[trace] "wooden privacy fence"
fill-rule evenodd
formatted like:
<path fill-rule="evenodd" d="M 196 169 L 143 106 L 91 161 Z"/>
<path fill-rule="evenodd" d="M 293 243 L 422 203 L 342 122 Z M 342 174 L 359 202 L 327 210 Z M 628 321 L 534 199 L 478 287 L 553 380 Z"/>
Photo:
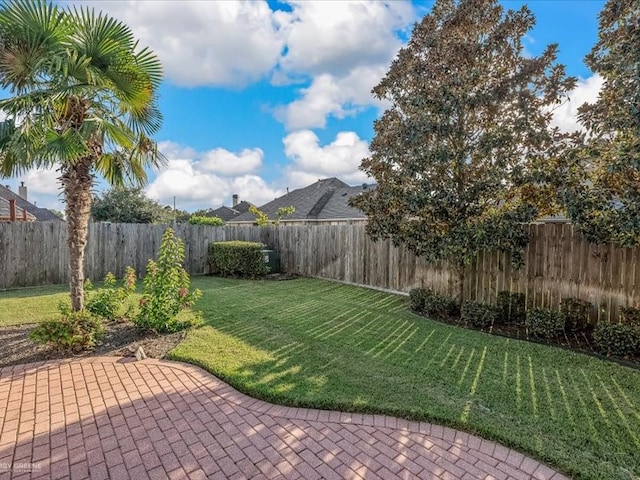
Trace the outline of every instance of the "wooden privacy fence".
<path fill-rule="evenodd" d="M 529 226 L 531 241 L 525 253 L 526 264 L 519 270 L 512 269 L 508 255 L 488 251 L 479 255 L 475 263 L 467 269 L 465 277 L 465 298 L 494 303 L 498 292 L 505 290 L 525 293 L 528 306 L 558 307 L 561 298 L 576 297 L 590 301 L 594 306 L 592 315 L 601 319 L 617 318 L 619 306 L 640 304 L 640 294 L 637 283 L 640 279 L 639 249 L 589 245 L 567 224 L 543 224 Z M 267 227 L 243 226 L 210 227 L 179 224 L 175 228 L 176 234 L 185 240 L 185 266 L 191 274 L 207 273 L 206 255 L 208 244 L 213 241 L 236 240 L 259 241 L 280 252 L 282 270 L 290 272 L 406 292 L 418 286 L 430 287 L 439 293 L 454 296 L 457 292 L 457 275 L 446 265 L 430 265 L 401 247 L 393 247 L 389 241 L 373 242 L 365 235 L 365 225 L 315 225 Z M 66 243 L 66 225 L 62 222 L 15 222 L 0 224 L 0 289 L 67 282 L 68 262 Z M 168 226 L 129 224 L 91 224 L 84 268 L 88 278 L 99 280 L 109 271 L 121 277 L 127 264 L 133 266 L 139 274 L 143 273 L 148 259 L 157 257 L 162 234 Z"/>

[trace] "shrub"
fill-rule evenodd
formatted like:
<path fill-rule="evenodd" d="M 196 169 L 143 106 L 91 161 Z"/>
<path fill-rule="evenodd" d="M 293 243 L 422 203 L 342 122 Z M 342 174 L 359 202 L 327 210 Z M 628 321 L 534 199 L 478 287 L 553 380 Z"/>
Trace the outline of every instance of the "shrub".
<path fill-rule="evenodd" d="M 602 353 L 608 355 L 616 355 L 620 356 L 631 355 L 640 353 L 640 326 L 624 323 L 613 323 L 601 322 L 596 325 L 593 335 L 594 340 L 597 350 Z"/>
<path fill-rule="evenodd" d="M 534 309 L 527 311 L 525 323 L 529 333 L 535 336 L 549 339 L 557 337 L 564 332 L 565 319 L 564 315 L 558 311 L 542 308 L 534 308 Z"/>
<path fill-rule="evenodd" d="M 216 226 L 220 226 L 224 225 L 224 221 L 219 217 L 215 217 L 201 216 L 193 215 L 188 218 L 188 223 L 192 225 L 203 225 Z"/>
<path fill-rule="evenodd" d="M 425 305 L 427 297 L 433 293 L 431 291 L 423 288 L 417 288 L 410 290 L 409 295 L 410 309 L 417 313 L 423 314 L 425 310 Z"/>
<path fill-rule="evenodd" d="M 136 287 L 136 275 L 135 270 L 131 267 L 126 267 L 124 279 L 123 277 L 121 287 L 116 287 L 117 280 L 113 274 L 109 273 L 105 276 L 104 283 L 104 287 L 98 289 L 88 296 L 85 307 L 88 312 L 96 316 L 106 320 L 113 320 L 124 317 L 129 318 L 131 309 L 121 313 L 121 310 L 130 294 L 134 292 Z M 89 293 L 92 289 L 90 282 L 85 282 L 85 288 Z"/>
<path fill-rule="evenodd" d="M 497 296 L 497 308 L 499 313 L 497 320 L 502 323 L 524 323 L 526 315 L 525 293 L 514 293 L 507 291 L 500 291 Z"/>
<path fill-rule="evenodd" d="M 29 338 L 38 343 L 45 344 L 49 344 L 60 350 L 76 353 L 94 347 L 104 334 L 104 327 L 101 319 L 93 315 L 86 311 L 72 312 L 69 306 L 62 303 L 59 306 L 61 318 L 44 322 L 35 328 L 30 333 Z"/>
<path fill-rule="evenodd" d="M 435 293 L 431 289 L 417 288 L 410 291 L 410 308 L 417 313 L 431 317 L 442 318 L 456 316 L 459 314 L 459 306 L 457 302 L 445 296 Z"/>
<path fill-rule="evenodd" d="M 208 261 L 211 273 L 226 276 L 230 275 L 244 277 L 253 278 L 265 275 L 269 272 L 269 268 L 265 261 L 262 251 L 264 247 L 261 243 L 238 241 L 229 241 L 225 242 L 215 242 L 210 244 L 208 250 Z"/>
<path fill-rule="evenodd" d="M 562 300 L 560 304 L 560 310 L 565 319 L 565 331 L 576 331 L 581 330 L 587 327 L 589 322 L 589 313 L 592 307 L 590 302 L 578 299 L 579 298 L 570 297 Z"/>
<path fill-rule="evenodd" d="M 622 323 L 633 325 L 640 326 L 640 308 L 634 307 L 620 307 L 620 318 Z"/>
<path fill-rule="evenodd" d="M 173 230 L 169 228 L 164 233 L 157 262 L 153 260 L 149 260 L 144 281 L 144 292 L 140 301 L 140 311 L 134 320 L 135 324 L 141 328 L 158 332 L 174 332 L 193 325 L 194 320 L 178 320 L 178 314 L 183 310 L 191 307 L 202 294 L 199 290 L 189 291 L 190 285 L 190 279 L 188 274 L 181 265 L 184 260 L 184 243 L 180 239 L 175 237 Z"/>
<path fill-rule="evenodd" d="M 478 327 L 484 328 L 493 325 L 499 315 L 499 311 L 497 307 L 490 305 L 486 303 L 470 301 L 466 301 L 462 303 L 461 310 L 461 319 L 464 323 Z"/>

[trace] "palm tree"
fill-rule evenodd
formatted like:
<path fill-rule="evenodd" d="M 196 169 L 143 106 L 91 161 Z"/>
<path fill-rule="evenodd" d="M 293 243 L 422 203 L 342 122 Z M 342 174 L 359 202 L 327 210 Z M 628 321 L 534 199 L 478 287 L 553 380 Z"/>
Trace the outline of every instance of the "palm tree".
<path fill-rule="evenodd" d="M 117 20 L 87 8 L 63 8 L 44 1 L 13 0 L 3 2 L 0 7 L 0 87 L 11 92 L 10 98 L 0 100 L 0 108 L 7 118 L 0 125 L 0 175 L 8 177 L 18 175 L 31 168 L 58 168 L 63 192 L 67 219 L 71 302 L 73 311 L 82 310 L 84 305 L 84 271 L 83 266 L 94 180 L 100 175 L 113 185 L 135 184 L 142 185 L 146 182 L 146 169 L 159 164 L 162 158 L 150 137 L 160 128 L 162 118 L 157 106 L 157 91 L 162 79 L 162 68 L 159 60 L 149 49 L 140 49 L 129 28 Z"/>

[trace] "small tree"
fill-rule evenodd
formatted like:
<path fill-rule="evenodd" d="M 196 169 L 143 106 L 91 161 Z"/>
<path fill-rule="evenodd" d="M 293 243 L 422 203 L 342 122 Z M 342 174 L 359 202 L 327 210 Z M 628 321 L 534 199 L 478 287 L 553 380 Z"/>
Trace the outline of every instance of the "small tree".
<path fill-rule="evenodd" d="M 598 244 L 614 242 L 624 246 L 640 245 L 640 3 L 636 0 L 609 0 L 599 16 L 599 40 L 584 60 L 592 71 L 602 76 L 605 81 L 596 103 L 582 105 L 579 110 L 579 121 L 585 127 L 587 135 L 586 147 L 577 151 L 577 160 L 573 165 L 569 187 L 564 192 L 567 214 L 589 241 Z"/>
<path fill-rule="evenodd" d="M 266 226 L 271 223 L 278 226 L 282 218 L 291 215 L 296 211 L 294 206 L 281 207 L 276 210 L 276 220 L 270 220 L 267 214 L 251 204 L 248 211 L 256 216 L 256 224 L 259 226 Z"/>
<path fill-rule="evenodd" d="M 368 215 L 367 233 L 375 239 L 388 238 L 432 262 L 448 261 L 458 270 L 459 298 L 463 298 L 464 270 L 484 248 L 509 252 L 516 267 L 522 263 L 522 250 L 529 240 L 523 225 L 529 222 L 542 210 L 540 200 L 554 190 L 548 182 L 553 168 L 560 162 L 564 136 L 550 125 L 552 108 L 575 85 L 575 79 L 566 77 L 564 66 L 555 64 L 557 45 L 549 45 L 539 57 L 526 58 L 523 54 L 522 39 L 534 24 L 534 17 L 527 7 L 505 13 L 497 0 L 437 0 L 430 14 L 414 27 L 410 41 L 400 52 L 380 84 L 373 89 L 374 96 L 392 105 L 374 125 L 375 135 L 370 147 L 372 155 L 361 162 L 361 169 L 377 181 L 377 188 L 353 198 L 351 203 Z"/>
<path fill-rule="evenodd" d="M 163 236 L 157 261 L 149 260 L 147 264 L 147 270 L 144 280 L 144 290 L 140 303 L 140 310 L 133 322 L 140 328 L 157 332 L 174 332 L 189 327 L 194 323 L 193 319 L 183 320 L 179 319 L 178 315 L 182 310 L 192 307 L 201 295 L 201 291 L 197 289 L 190 292 L 190 277 L 182 265 L 185 259 L 184 244 L 182 240 L 176 237 L 172 229 L 168 227 Z"/>

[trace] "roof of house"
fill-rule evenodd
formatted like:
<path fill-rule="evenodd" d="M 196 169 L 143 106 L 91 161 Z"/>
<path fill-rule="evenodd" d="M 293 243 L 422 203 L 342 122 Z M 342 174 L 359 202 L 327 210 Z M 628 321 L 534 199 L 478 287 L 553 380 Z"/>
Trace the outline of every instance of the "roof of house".
<path fill-rule="evenodd" d="M 350 206 L 348 202 L 350 198 L 364 192 L 375 188 L 375 185 L 370 185 L 364 184 L 359 186 L 350 186 L 342 188 L 336 190 L 318 216 L 318 219 L 341 219 L 345 218 L 354 219 L 363 219 L 367 217 L 360 209 Z"/>
<path fill-rule="evenodd" d="M 37 207 L 9 189 L 0 185 L 0 196 L 6 200 L 15 200 L 17 208 L 23 209 L 34 216 L 37 221 L 64 221 L 49 210 L 43 208 Z"/>
<path fill-rule="evenodd" d="M 0 196 L 0 220 L 6 221 L 11 218 L 10 204 L 8 200 Z M 15 210 L 15 214 L 17 219 L 22 220 L 24 219 L 24 212 L 26 212 L 26 221 L 35 221 L 36 219 L 34 215 L 16 205 Z"/>
<path fill-rule="evenodd" d="M 363 191 L 364 186 L 352 187 L 334 177 L 332 178 L 322 179 L 306 187 L 294 190 L 258 208 L 271 219 L 275 219 L 279 208 L 293 206 L 295 209 L 294 213 L 283 218 L 283 220 L 332 219 L 356 219 L 365 218 L 364 214 L 359 210 L 348 205 L 349 198 Z M 231 223 L 240 222 L 254 222 L 256 217 L 252 213 L 248 212 L 233 219 Z"/>
<path fill-rule="evenodd" d="M 233 207 L 222 206 L 216 209 L 209 210 L 207 213 L 207 216 L 212 217 L 216 217 L 220 218 L 225 222 L 233 219 L 244 213 L 248 212 L 252 204 L 246 201 L 242 201 Z"/>

